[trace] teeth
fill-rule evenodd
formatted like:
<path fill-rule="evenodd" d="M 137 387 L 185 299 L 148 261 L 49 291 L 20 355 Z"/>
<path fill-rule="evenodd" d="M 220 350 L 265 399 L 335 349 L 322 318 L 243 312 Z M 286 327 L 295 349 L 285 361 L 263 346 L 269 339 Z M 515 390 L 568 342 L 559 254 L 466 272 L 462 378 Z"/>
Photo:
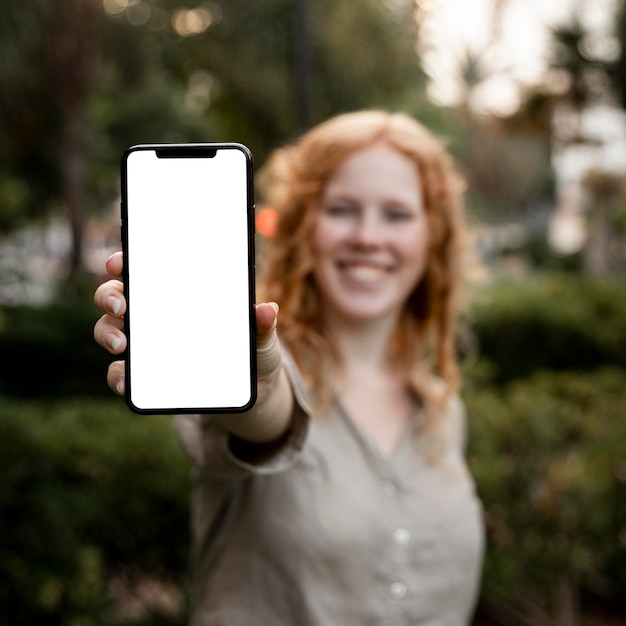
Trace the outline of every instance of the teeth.
<path fill-rule="evenodd" d="M 373 282 L 381 278 L 386 272 L 385 268 L 371 266 L 357 265 L 349 265 L 345 267 L 345 272 L 354 279 L 364 282 Z"/>

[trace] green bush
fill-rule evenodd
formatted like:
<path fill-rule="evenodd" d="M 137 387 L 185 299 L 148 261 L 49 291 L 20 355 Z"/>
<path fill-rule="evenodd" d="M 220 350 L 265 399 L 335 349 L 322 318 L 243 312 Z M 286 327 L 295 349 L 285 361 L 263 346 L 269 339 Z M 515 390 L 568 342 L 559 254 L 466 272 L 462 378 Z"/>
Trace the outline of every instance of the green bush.
<path fill-rule="evenodd" d="M 555 624 L 565 623 L 558 616 L 576 609 L 580 600 L 626 603 L 626 422 L 623 415 L 626 404 L 626 371 L 608 368 L 593 373 L 541 372 L 528 379 L 518 381 L 503 389 L 469 387 L 465 395 L 470 417 L 470 464 L 485 506 L 488 532 L 488 546 L 484 576 L 483 597 L 490 606 L 526 616 L 524 624 L 542 624 L 538 615 L 551 615 Z"/>
<path fill-rule="evenodd" d="M 0 361 L 0 395 L 23 398 L 46 397 L 62 397 L 72 395 L 106 396 L 110 393 L 105 381 L 107 364 L 113 359 L 93 340 L 93 327 L 100 314 L 93 302 L 94 282 L 79 288 L 65 286 L 59 295 L 58 301 L 45 307 L 8 307 L 0 311 L 0 353 L 3 357 Z"/>
<path fill-rule="evenodd" d="M 138 417 L 127 411 L 122 400 L 18 403 L 4 399 L 0 405 L 0 518 L 3 522 L 0 543 L 0 624 L 104 624 L 114 609 L 108 590 L 109 582 L 118 575 L 131 580 L 143 577 L 172 581 L 183 590 L 188 557 L 188 465 L 173 434 L 170 417 Z"/>
<path fill-rule="evenodd" d="M 548 369 L 559 371 L 573 370 L 590 371 L 609 366 L 626 369 L 626 286 L 616 281 L 590 281 L 576 276 L 552 275 L 520 283 L 498 284 L 491 286 L 478 297 L 471 313 L 471 325 L 476 338 L 481 359 L 487 363 L 494 383 L 502 385 L 513 380 L 526 377 L 539 370 Z"/>
<path fill-rule="evenodd" d="M 470 461 L 486 510 L 488 541 L 482 601 L 502 615 L 535 625 L 563 611 L 564 597 L 623 602 L 626 585 L 626 429 L 626 288 L 611 282 L 589 282 L 577 277 L 546 277 L 532 282 L 492 286 L 474 306 L 472 322 L 480 352 L 478 362 L 467 370 L 465 396 L 470 416 Z M 104 379 L 109 356 L 93 342 L 93 325 L 99 314 L 91 300 L 92 285 L 85 291 L 66 289 L 58 303 L 44 309 L 18 308 L 0 310 L 0 468 L 2 479 L 0 486 L 0 625 L 118 625 L 110 585 L 112 580 L 168 579 L 177 589 L 184 589 L 188 549 L 188 467 L 174 437 L 168 417 L 141 417 L 131 414 L 120 400 L 111 398 Z M 173 623 L 171 617 L 147 616 L 144 623 Z M 66 400 L 72 394 L 88 399 Z"/>

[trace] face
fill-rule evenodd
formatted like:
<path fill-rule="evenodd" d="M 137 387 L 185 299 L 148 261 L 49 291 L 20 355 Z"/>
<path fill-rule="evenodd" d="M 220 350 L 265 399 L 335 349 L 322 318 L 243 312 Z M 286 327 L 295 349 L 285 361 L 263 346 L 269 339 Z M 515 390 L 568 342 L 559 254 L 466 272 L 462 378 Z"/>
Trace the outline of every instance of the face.
<path fill-rule="evenodd" d="M 372 321 L 387 318 L 395 320 L 410 294 L 423 276 L 427 260 L 429 229 L 423 205 L 421 182 L 414 162 L 385 143 L 378 143 L 353 153 L 343 162 L 329 182 L 321 195 L 313 238 L 314 265 L 313 276 L 322 298 L 324 313 L 352 323 Z"/>

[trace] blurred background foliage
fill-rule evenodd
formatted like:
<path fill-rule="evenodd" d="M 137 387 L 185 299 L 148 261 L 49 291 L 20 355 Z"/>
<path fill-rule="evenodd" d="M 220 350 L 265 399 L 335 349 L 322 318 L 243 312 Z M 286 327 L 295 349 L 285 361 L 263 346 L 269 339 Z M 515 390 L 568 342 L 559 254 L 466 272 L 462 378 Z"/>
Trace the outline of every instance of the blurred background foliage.
<path fill-rule="evenodd" d="M 470 417 L 469 458 L 485 508 L 488 538 L 484 583 L 475 625 L 594 626 L 626 621 L 626 287 L 626 196 L 623 173 L 592 163 L 579 182 L 578 214 L 585 236 L 579 245 L 560 250 L 550 238 L 552 221 L 562 202 L 558 158 L 564 149 L 596 145 L 584 132 L 584 115 L 600 104 L 621 112 L 625 104 L 626 12 L 620 0 L 613 5 L 613 57 L 596 54 L 580 14 L 552 31 L 552 49 L 544 82 L 522 89 L 519 104 L 505 115 L 477 109 L 474 98 L 491 75 L 484 51 L 469 50 L 456 61 L 460 97 L 454 106 L 436 106 L 428 96 L 432 70 L 425 61 L 424 30 L 429 2 L 408 0 L 213 0 L 189 6 L 171 0 L 5 0 L 0 18 L 0 349 L 0 625 L 130 626 L 185 623 L 188 538 L 188 470 L 167 418 L 138 418 L 111 396 L 103 378 L 109 358 L 93 343 L 92 327 L 99 314 L 91 301 L 107 255 L 119 247 L 119 158 L 127 146 L 140 142 L 237 140 L 251 147 L 258 167 L 273 148 L 333 114 L 369 106 L 408 111 L 446 139 L 468 181 L 467 205 L 476 261 L 468 265 L 468 336 L 464 337 L 465 397 Z M 501 10 L 507 0 L 492 3 Z"/>

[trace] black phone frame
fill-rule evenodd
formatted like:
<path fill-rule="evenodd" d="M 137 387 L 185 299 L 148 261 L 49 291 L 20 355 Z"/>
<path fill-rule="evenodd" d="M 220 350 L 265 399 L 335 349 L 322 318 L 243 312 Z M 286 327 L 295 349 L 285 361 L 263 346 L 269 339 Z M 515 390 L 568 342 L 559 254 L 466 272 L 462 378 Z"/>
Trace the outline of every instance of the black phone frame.
<path fill-rule="evenodd" d="M 125 150 L 120 160 L 121 210 L 121 240 L 124 259 L 122 276 L 126 302 L 125 327 L 127 346 L 122 356 L 125 363 L 125 400 L 129 410 L 142 415 L 177 414 L 236 414 L 248 411 L 253 407 L 257 399 L 256 319 L 255 310 L 256 297 L 255 274 L 255 212 L 254 189 L 254 168 L 252 152 L 244 144 L 237 142 L 209 143 L 154 143 L 134 145 Z M 127 162 L 130 155 L 137 151 L 155 151 L 158 158 L 202 158 L 214 156 L 220 150 L 239 150 L 246 156 L 247 215 L 248 293 L 250 352 L 250 399 L 245 405 L 238 407 L 174 407 L 145 409 L 136 406 L 131 399 L 132 386 L 130 357 L 132 304 L 128 286 L 130 270 L 127 253 L 128 247 L 128 179 Z"/>

